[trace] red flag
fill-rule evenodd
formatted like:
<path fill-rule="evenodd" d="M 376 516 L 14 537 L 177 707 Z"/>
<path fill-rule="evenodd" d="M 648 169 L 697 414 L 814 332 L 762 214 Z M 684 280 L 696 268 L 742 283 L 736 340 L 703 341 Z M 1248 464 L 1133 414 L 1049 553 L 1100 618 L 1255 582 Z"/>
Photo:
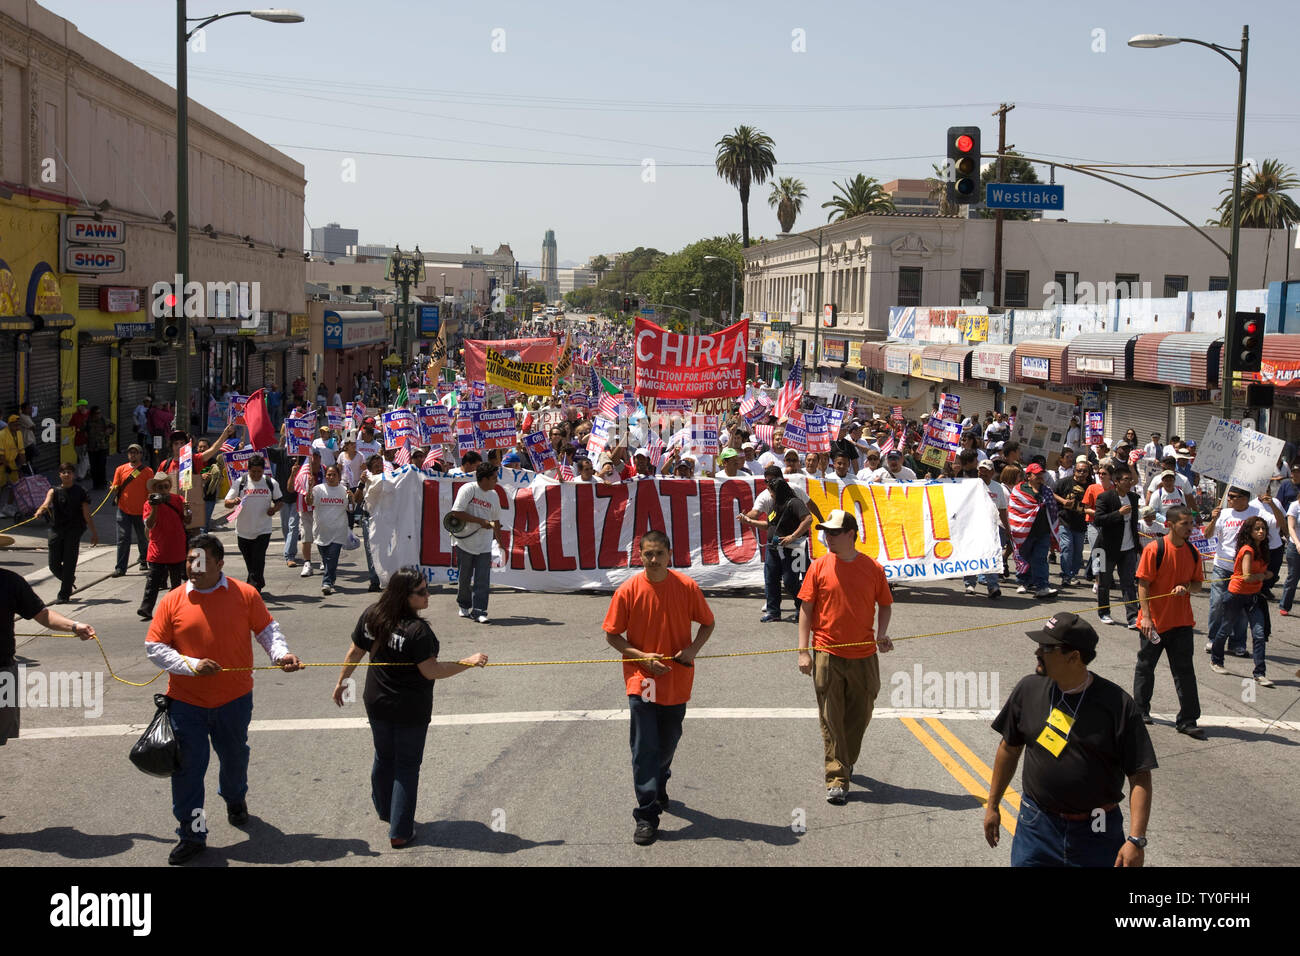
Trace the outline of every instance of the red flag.
<path fill-rule="evenodd" d="M 276 444 L 276 434 L 266 407 L 264 389 L 258 389 L 249 396 L 244 415 L 250 443 L 254 449 L 260 450 L 272 447 Z"/>

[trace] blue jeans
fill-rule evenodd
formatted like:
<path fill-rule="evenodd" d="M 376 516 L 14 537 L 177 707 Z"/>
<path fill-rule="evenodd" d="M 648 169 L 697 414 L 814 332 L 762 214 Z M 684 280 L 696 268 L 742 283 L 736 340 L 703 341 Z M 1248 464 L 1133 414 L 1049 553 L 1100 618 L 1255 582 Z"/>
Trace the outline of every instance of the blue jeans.
<path fill-rule="evenodd" d="M 1114 618 L 1122 610 L 1128 624 L 1136 624 L 1139 610 L 1136 573 L 1141 554 L 1137 548 L 1122 551 L 1111 561 L 1112 556 L 1107 554 L 1108 570 L 1101 572 L 1098 587 L 1098 605 L 1104 609 L 1098 613 Z M 1119 577 L 1119 583 L 1124 603 L 1111 606 L 1111 592 L 1115 572 Z"/>
<path fill-rule="evenodd" d="M 1293 605 L 1297 585 L 1300 581 L 1300 555 L 1293 542 L 1288 541 L 1285 550 L 1285 557 L 1287 568 L 1287 572 L 1279 606 L 1281 610 L 1290 611 Z"/>
<path fill-rule="evenodd" d="M 1083 564 L 1083 550 L 1086 533 L 1086 529 L 1075 531 L 1062 524 L 1059 531 L 1060 549 L 1060 568 L 1063 583 L 1067 583 L 1076 577 Z"/>
<path fill-rule="evenodd" d="M 323 566 L 322 587 L 333 587 L 335 580 L 339 558 L 342 548 L 342 544 L 337 543 L 333 544 L 321 544 L 317 546 Z"/>
<path fill-rule="evenodd" d="M 1094 833 L 1094 818 L 1090 816 L 1082 821 L 1065 820 L 1043 810 L 1028 796 L 1022 794 L 1020 811 L 1011 850 L 1011 865 L 1015 867 L 1113 867 L 1117 856 L 1125 841 L 1124 822 L 1121 810 L 1117 806 L 1106 813 L 1104 830 Z"/>
<path fill-rule="evenodd" d="M 283 553 L 284 560 L 297 560 L 298 552 L 300 525 L 296 502 L 286 502 L 279 512 L 281 529 L 285 542 Z"/>
<path fill-rule="evenodd" d="M 666 795 L 666 784 L 671 775 L 671 763 L 681 737 L 686 704 L 662 705 L 645 701 L 638 695 L 628 695 L 630 710 L 630 740 L 637 807 L 632 814 L 637 821 L 647 821 L 657 826 L 661 811 L 658 802 L 660 796 Z"/>
<path fill-rule="evenodd" d="M 414 816 L 417 801 L 420 769 L 428 728 L 427 724 L 402 724 L 370 717 L 375 753 L 371 776 L 372 800 L 380 820 L 389 823 L 389 839 L 408 840 L 414 835 Z"/>
<path fill-rule="evenodd" d="M 204 708 L 173 699 L 170 705 L 170 714 L 180 752 L 180 770 L 171 777 L 173 813 L 178 823 L 177 834 L 184 840 L 206 843 L 207 829 L 202 810 L 204 806 L 204 780 L 210 757 L 209 740 L 219 759 L 219 794 L 229 805 L 243 802 L 247 793 L 247 774 L 250 751 L 246 739 L 253 709 L 252 691 L 217 708 Z"/>
<path fill-rule="evenodd" d="M 205 519 L 202 528 L 203 533 L 207 533 L 212 526 L 212 516 L 216 503 L 215 499 L 205 499 L 204 506 Z"/>
<path fill-rule="evenodd" d="M 472 554 L 457 547 L 458 573 L 458 589 L 457 602 L 459 607 L 475 616 L 486 613 L 489 596 L 491 563 L 492 556 L 490 551 L 479 554 Z"/>
<path fill-rule="evenodd" d="M 999 574 L 993 572 L 976 575 L 968 575 L 963 577 L 963 583 L 967 586 L 986 585 L 989 595 L 1000 590 Z"/>
<path fill-rule="evenodd" d="M 1050 534 L 1045 534 L 1026 540 L 1019 548 L 1020 557 L 1028 564 L 1029 572 L 1021 581 L 1031 590 L 1036 591 L 1049 587 L 1049 570 L 1048 557 L 1051 540 Z"/>
<path fill-rule="evenodd" d="M 1089 581 L 1094 581 L 1094 573 L 1092 563 L 1092 557 L 1099 534 L 1098 530 L 1094 524 L 1088 523 L 1085 534 L 1089 549 L 1089 556 L 1088 560 L 1084 566 L 1085 570 L 1085 578 Z"/>
<path fill-rule="evenodd" d="M 1223 623 L 1213 641 L 1211 653 L 1212 662 L 1222 666 L 1224 661 L 1224 647 L 1228 633 L 1244 632 L 1248 623 L 1252 637 L 1253 677 L 1265 676 L 1265 650 L 1268 637 L 1267 604 L 1258 594 L 1240 595 L 1229 592 L 1223 602 Z"/>
<path fill-rule="evenodd" d="M 785 548 L 776 543 L 777 534 L 769 529 L 769 542 L 765 550 L 764 574 L 766 613 L 779 617 L 782 599 L 782 587 L 792 597 L 797 615 L 802 604 L 797 596 L 802 583 L 803 574 L 796 572 L 794 567 L 796 554 L 803 554 L 805 545 L 794 548 Z M 803 564 L 807 567 L 806 557 Z"/>
<path fill-rule="evenodd" d="M 1225 612 L 1225 605 L 1229 592 L 1228 588 L 1230 572 L 1215 566 L 1210 573 L 1213 580 L 1210 592 L 1210 611 L 1207 629 L 1207 637 L 1212 645 L 1219 637 L 1219 632 L 1225 628 L 1231 628 L 1233 633 L 1225 636 L 1224 641 L 1229 651 L 1244 650 L 1246 634 L 1246 619 L 1241 616 L 1229 621 Z"/>
<path fill-rule="evenodd" d="M 131 537 L 134 532 L 139 554 L 139 562 L 142 566 L 146 564 L 146 552 L 148 540 L 142 516 L 126 514 L 119 510 L 116 517 L 117 545 L 117 558 L 115 571 L 126 573 L 130 555 Z"/>

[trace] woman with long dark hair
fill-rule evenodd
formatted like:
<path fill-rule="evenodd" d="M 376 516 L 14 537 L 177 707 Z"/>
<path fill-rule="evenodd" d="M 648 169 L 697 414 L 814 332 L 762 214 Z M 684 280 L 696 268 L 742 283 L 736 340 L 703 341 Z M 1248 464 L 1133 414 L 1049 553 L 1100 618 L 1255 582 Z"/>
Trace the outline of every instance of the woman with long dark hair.
<path fill-rule="evenodd" d="M 749 522 L 753 527 L 768 527 L 768 547 L 772 553 L 770 557 L 779 573 L 772 575 L 776 583 L 775 594 L 767 593 L 768 609 L 777 609 L 779 618 L 780 590 L 782 586 L 794 602 L 797 620 L 801 602 L 798 596 L 809 561 L 803 549 L 807 547 L 809 530 L 813 520 L 809 509 L 796 491 L 783 476 L 767 479 L 767 489 L 773 494 L 773 510 L 767 519 L 760 518 Z M 803 561 L 796 560 L 796 556 L 802 554 Z"/>
<path fill-rule="evenodd" d="M 430 626 L 418 614 L 429 605 L 428 586 L 422 574 L 409 568 L 395 571 L 378 602 L 367 609 L 358 620 L 344 665 L 332 697 L 340 708 L 348 698 L 351 674 L 368 651 L 374 666 L 368 668 L 363 697 L 374 740 L 375 756 L 371 772 L 372 800 L 380 820 L 389 823 L 390 845 L 394 848 L 409 846 L 414 839 L 414 820 L 420 769 L 428 726 L 431 720 L 434 682 L 488 662 L 487 656 L 479 652 L 462 661 L 438 662 L 439 643 Z"/>
<path fill-rule="evenodd" d="M 1241 631 L 1243 618 L 1250 628 L 1254 663 L 1253 679 L 1258 685 L 1270 687 L 1275 685 L 1265 675 L 1265 645 L 1269 631 L 1266 605 L 1260 594 L 1263 582 L 1274 576 L 1269 570 L 1269 526 L 1263 517 L 1256 515 L 1247 519 L 1238 530 L 1234 568 L 1224 603 L 1224 620 L 1211 647 L 1211 670 L 1220 674 L 1230 673 L 1224 665 L 1224 649 L 1228 635 Z"/>

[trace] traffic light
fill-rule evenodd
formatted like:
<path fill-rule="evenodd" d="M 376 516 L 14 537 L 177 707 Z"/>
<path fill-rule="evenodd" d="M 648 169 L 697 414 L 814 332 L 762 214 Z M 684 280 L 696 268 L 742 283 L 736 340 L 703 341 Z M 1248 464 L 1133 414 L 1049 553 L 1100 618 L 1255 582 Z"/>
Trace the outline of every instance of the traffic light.
<path fill-rule="evenodd" d="M 639 298 L 633 297 L 631 301 L 631 311 L 635 312 L 639 310 Z"/>
<path fill-rule="evenodd" d="M 947 200 L 954 205 L 966 205 L 981 201 L 978 194 L 980 150 L 980 128 L 975 126 L 949 127 L 947 138 Z"/>
<path fill-rule="evenodd" d="M 631 311 L 631 301 L 629 297 L 624 297 L 622 304 L 622 311 L 625 315 Z"/>
<path fill-rule="evenodd" d="M 1259 372 L 1261 368 L 1263 347 L 1263 314 L 1251 312 L 1236 312 L 1231 318 L 1228 329 L 1227 347 L 1231 349 L 1230 358 L 1230 368 L 1235 372 Z"/>
<path fill-rule="evenodd" d="M 1271 384 L 1251 383 L 1246 386 L 1246 407 L 1251 408 L 1272 408 L 1274 404 L 1275 392 L 1275 386 Z"/>

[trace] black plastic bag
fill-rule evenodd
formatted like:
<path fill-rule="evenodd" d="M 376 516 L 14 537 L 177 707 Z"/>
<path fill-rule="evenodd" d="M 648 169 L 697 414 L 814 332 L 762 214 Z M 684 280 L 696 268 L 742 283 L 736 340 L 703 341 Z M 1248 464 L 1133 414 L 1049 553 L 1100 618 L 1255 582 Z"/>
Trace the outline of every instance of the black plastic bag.
<path fill-rule="evenodd" d="M 180 750 L 169 715 L 170 699 L 162 694 L 156 694 L 153 698 L 158 709 L 148 727 L 130 751 L 129 758 L 138 769 L 153 776 L 172 777 L 180 768 Z"/>

